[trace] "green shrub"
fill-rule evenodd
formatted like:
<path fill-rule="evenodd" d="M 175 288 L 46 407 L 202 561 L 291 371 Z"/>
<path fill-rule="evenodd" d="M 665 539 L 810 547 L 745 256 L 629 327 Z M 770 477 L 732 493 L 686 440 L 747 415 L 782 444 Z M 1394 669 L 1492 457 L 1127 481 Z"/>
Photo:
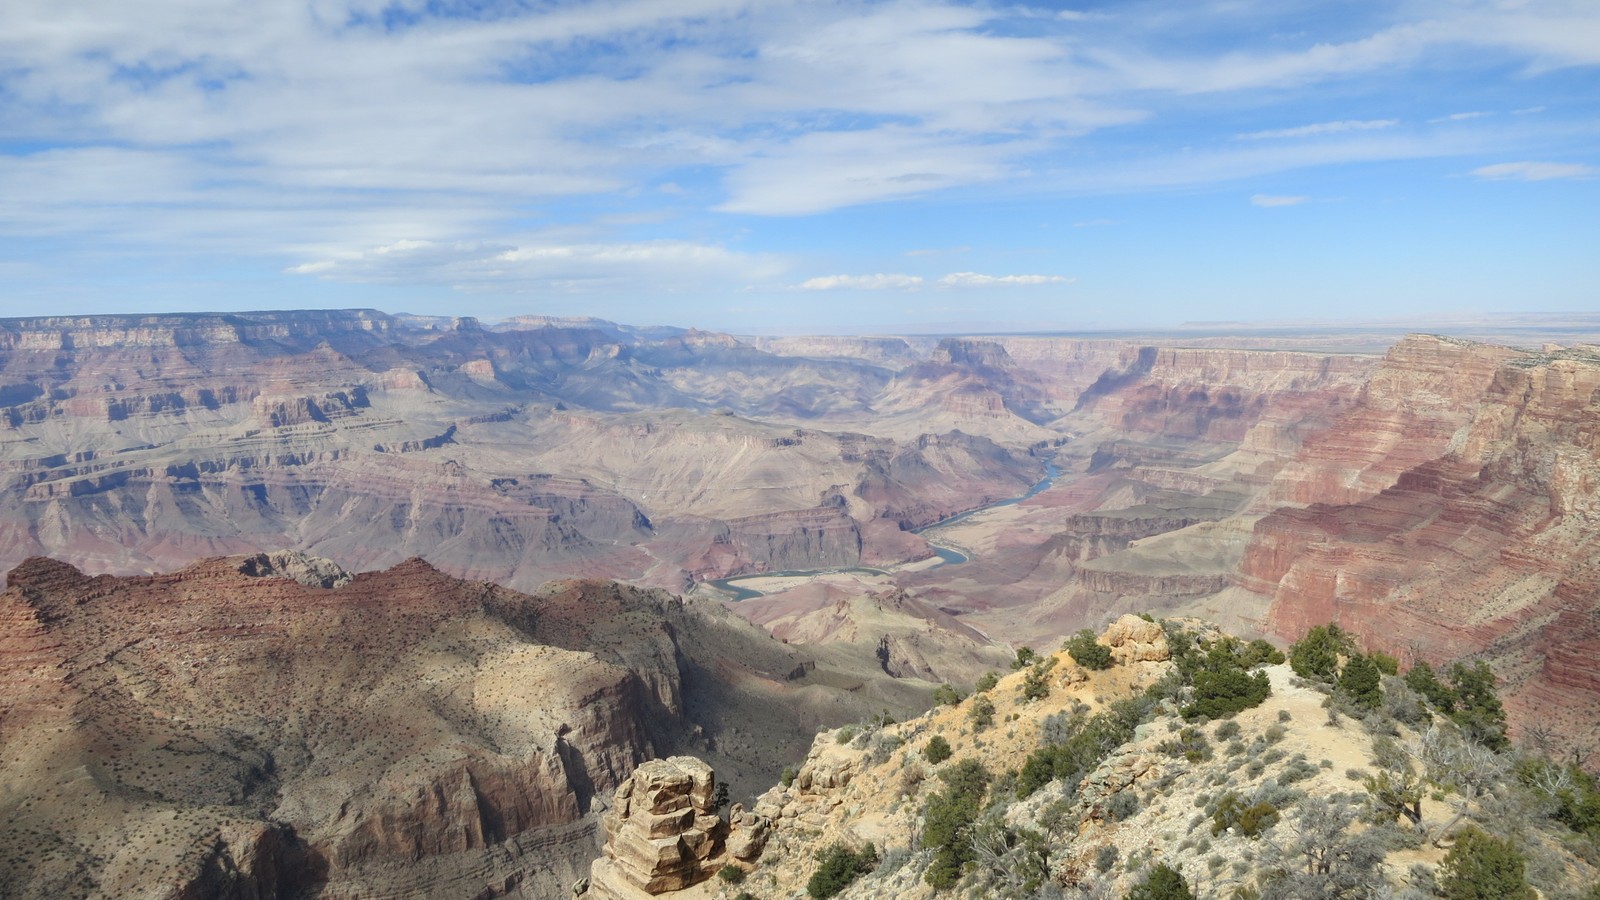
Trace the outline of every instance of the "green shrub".
<path fill-rule="evenodd" d="M 1022 694 L 1025 701 L 1034 701 L 1043 699 L 1049 696 L 1050 690 L 1049 674 L 1054 667 L 1056 661 L 1055 657 L 1051 657 L 1029 667 L 1024 679 Z"/>
<path fill-rule="evenodd" d="M 1113 794 L 1106 802 L 1105 809 L 1107 816 L 1113 821 L 1122 821 L 1133 815 L 1139 809 L 1139 802 L 1138 798 L 1131 789 L 1126 789 Z"/>
<path fill-rule="evenodd" d="M 1268 801 L 1248 803 L 1233 792 L 1229 792 L 1220 799 L 1213 814 L 1211 831 L 1212 835 L 1218 835 L 1231 828 L 1237 833 L 1255 839 L 1266 829 L 1277 823 L 1279 819 L 1279 809 Z"/>
<path fill-rule="evenodd" d="M 957 705 L 963 698 L 959 691 L 949 683 L 944 683 L 935 689 L 932 699 L 936 705 Z"/>
<path fill-rule="evenodd" d="M 1506 735 L 1506 716 L 1500 700 L 1495 693 L 1497 679 L 1487 664 L 1479 659 L 1471 667 L 1459 662 L 1451 666 L 1449 675 L 1456 700 L 1456 708 L 1451 717 L 1471 739 L 1494 750 L 1504 750 L 1509 744 Z"/>
<path fill-rule="evenodd" d="M 1241 727 L 1236 721 L 1228 720 L 1219 724 L 1215 732 L 1215 738 L 1220 741 L 1226 741 L 1238 737 L 1241 733 Z"/>
<path fill-rule="evenodd" d="M 786 788 L 792 785 L 798 774 L 797 769 L 792 766 L 787 766 L 782 771 L 780 778 L 781 784 Z"/>
<path fill-rule="evenodd" d="M 975 686 L 975 690 L 980 693 L 987 692 L 997 685 L 999 678 L 998 674 L 990 670 L 980 677 Z"/>
<path fill-rule="evenodd" d="M 936 765 L 950 758 L 952 754 L 952 749 L 947 740 L 942 735 L 935 735 L 929 739 L 922 752 L 924 757 L 929 762 Z"/>
<path fill-rule="evenodd" d="M 1114 750 L 1132 738 L 1135 729 L 1160 702 L 1161 688 L 1158 684 L 1135 697 L 1114 702 L 1092 718 L 1079 714 L 1069 718 L 1053 716 L 1045 722 L 1045 745 L 1030 754 L 1017 778 L 1016 796 L 1025 798 L 1053 779 L 1060 779 L 1073 785 L 1092 770 Z"/>
<path fill-rule="evenodd" d="M 960 878 L 964 867 L 975 858 L 975 850 L 970 837 L 972 828 L 977 821 L 991 777 L 982 764 L 972 759 L 964 759 L 940 774 L 946 786 L 929 797 L 924 815 L 923 845 L 934 851 L 934 856 L 924 876 L 925 881 L 938 891 L 953 886 Z"/>
<path fill-rule="evenodd" d="M 1351 655 L 1339 676 L 1337 686 L 1339 693 L 1357 707 L 1366 710 L 1376 709 L 1382 703 L 1382 695 L 1380 683 L 1380 671 L 1371 658 L 1363 654 L 1356 653 Z"/>
<path fill-rule="evenodd" d="M 848 725 L 839 729 L 835 736 L 836 743 L 841 745 L 847 744 L 854 739 L 857 734 L 856 726 Z"/>
<path fill-rule="evenodd" d="M 723 866 L 717 873 L 719 878 L 726 883 L 734 885 L 742 883 L 745 879 L 747 873 L 740 866 L 729 864 Z"/>
<path fill-rule="evenodd" d="M 1334 624 L 1313 626 L 1302 639 L 1291 646 L 1288 659 L 1295 673 L 1303 678 L 1319 680 L 1329 684 L 1333 683 L 1338 673 L 1340 655 L 1350 654 L 1354 649 L 1354 642 L 1351 636 Z"/>
<path fill-rule="evenodd" d="M 992 701 L 986 696 L 978 695 L 972 701 L 968 715 L 969 720 L 975 731 L 982 731 L 992 726 L 994 722 L 995 707 Z"/>
<path fill-rule="evenodd" d="M 1025 646 L 1017 648 L 1015 658 L 1011 664 L 1012 671 L 1020 670 L 1033 664 L 1038 658 L 1037 654 L 1031 647 Z"/>
<path fill-rule="evenodd" d="M 1526 882 L 1524 856 L 1511 843 L 1497 839 L 1473 827 L 1468 827 L 1457 835 L 1455 844 L 1440 865 L 1438 882 L 1440 893 L 1448 900 L 1530 900 L 1537 895 Z"/>
<path fill-rule="evenodd" d="M 819 865 L 807 883 L 807 894 L 816 900 L 835 896 L 862 874 L 870 872 L 877 864 L 878 858 L 875 846 L 869 842 L 861 851 L 855 851 L 840 843 L 834 843 L 818 854 Z"/>
<path fill-rule="evenodd" d="M 1399 663 L 1397 658 L 1378 649 L 1370 654 L 1372 661 L 1383 675 L 1392 676 L 1397 676 Z"/>
<path fill-rule="evenodd" d="M 1181 873 L 1162 862 L 1155 866 L 1138 885 L 1133 888 L 1127 896 L 1127 900 L 1197 900 Z"/>
<path fill-rule="evenodd" d="M 1097 642 L 1095 633 L 1085 628 L 1068 639 L 1066 649 L 1075 662 L 1090 670 L 1103 670 L 1112 667 L 1112 658 L 1110 650 Z"/>
<path fill-rule="evenodd" d="M 1439 679 L 1430 665 L 1425 661 L 1418 661 L 1407 673 L 1404 680 L 1411 689 L 1425 698 L 1439 711 L 1449 715 L 1454 711 L 1456 703 L 1455 693 Z"/>

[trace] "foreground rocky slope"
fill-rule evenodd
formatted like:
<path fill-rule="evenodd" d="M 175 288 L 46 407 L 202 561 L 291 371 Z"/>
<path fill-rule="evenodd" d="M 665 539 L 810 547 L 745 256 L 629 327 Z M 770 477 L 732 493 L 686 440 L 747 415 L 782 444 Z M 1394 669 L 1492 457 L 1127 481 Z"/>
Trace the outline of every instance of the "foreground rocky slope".
<path fill-rule="evenodd" d="M 206 560 L 174 573 L 145 577 L 88 576 L 62 562 L 36 557 L 13 569 L 0 599 L 0 892 L 9 897 L 553 896 L 577 879 L 598 847 L 597 815 L 638 763 L 685 749 L 707 757 L 741 790 L 754 789 L 806 744 L 818 725 L 923 706 L 933 685 L 883 674 L 874 658 L 797 652 L 713 605 L 602 581 L 556 581 L 532 595 L 446 576 L 420 560 L 350 577 L 326 561 L 276 554 Z"/>
<path fill-rule="evenodd" d="M 1450 850 L 1470 828 L 1513 837 L 1526 874 L 1545 897 L 1579 897 L 1600 878 L 1594 841 L 1551 818 L 1552 786 L 1513 774 L 1514 757 L 1471 744 L 1395 677 L 1381 682 L 1382 701 L 1370 712 L 1352 704 L 1350 695 L 1314 680 L 1301 680 L 1285 664 L 1261 666 L 1271 690 L 1262 703 L 1217 721 L 1184 712 L 1196 689 L 1178 671 L 1194 665 L 1190 641 L 1214 645 L 1226 637 L 1199 621 L 1155 623 L 1130 616 L 1115 622 L 1098 640 L 1113 660 L 1108 670 L 1086 669 L 1066 653 L 1050 655 L 965 700 L 902 723 L 821 733 L 790 781 L 770 788 L 749 811 L 735 809 L 729 821 L 746 834 L 760 833 L 759 852 L 713 858 L 738 874 L 695 884 L 664 884 L 626 896 L 680 898 L 734 897 L 1121 897 L 1159 865 L 1178 871 L 1199 897 L 1431 897 L 1436 883 L 1448 876 Z M 1040 754 L 1068 746 L 1087 767 L 1062 778 L 1034 772 Z M 840 872 L 830 847 L 867 854 L 853 876 L 828 878 L 829 893 L 816 894 L 820 871 Z M 614 841 L 594 867 L 598 884 L 613 867 L 634 865 L 639 851 Z M 1415 823 L 1383 798 L 1400 782 L 1420 786 Z M 1100 743 L 1083 740 L 1100 715 L 1129 715 L 1128 730 Z M 678 831 L 664 827 L 653 846 L 673 847 Z M 951 846 L 961 863 L 941 871 L 943 855 Z M 976 788 L 965 806 L 950 798 Z"/>

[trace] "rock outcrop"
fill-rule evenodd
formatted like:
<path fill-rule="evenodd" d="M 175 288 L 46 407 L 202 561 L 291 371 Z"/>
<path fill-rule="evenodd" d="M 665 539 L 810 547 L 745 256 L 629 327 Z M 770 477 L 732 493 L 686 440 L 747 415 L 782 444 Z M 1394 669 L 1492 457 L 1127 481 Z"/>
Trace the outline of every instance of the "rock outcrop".
<path fill-rule="evenodd" d="M 604 819 L 606 839 L 601 857 L 592 865 L 588 893 L 599 900 L 626 900 L 680 890 L 709 878 L 731 859 L 728 851 L 729 823 L 720 818 L 714 803 L 716 787 L 715 772 L 701 760 L 691 757 L 674 757 L 642 763 L 618 788 Z M 749 841 L 741 845 L 748 853 Z"/>

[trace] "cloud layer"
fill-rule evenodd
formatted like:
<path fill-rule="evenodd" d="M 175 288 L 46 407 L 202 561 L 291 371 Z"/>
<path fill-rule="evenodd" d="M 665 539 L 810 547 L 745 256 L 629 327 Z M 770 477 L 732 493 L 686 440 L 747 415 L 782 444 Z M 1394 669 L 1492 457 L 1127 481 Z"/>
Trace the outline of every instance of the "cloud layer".
<path fill-rule="evenodd" d="M 1236 199 L 1251 179 L 1288 172 L 1439 158 L 1486 181 L 1592 178 L 1594 125 L 1578 102 L 1600 61 L 1600 7 L 1586 0 L 1422 0 L 1288 4 L 1259 0 L 1150 0 L 1088 12 L 949 0 L 609 0 L 602 2 L 331 0 L 262 4 L 231 0 L 12 0 L 0 6 L 0 238 L 30 244 L 12 260 L 67 274 L 84 260 L 126 259 L 129 272 L 154 257 L 252 267 L 325 283 L 440 285 L 476 292 L 714 291 L 958 288 L 990 290 L 1064 283 L 1065 276 L 968 272 L 827 275 L 901 265 L 906 247 L 885 245 L 879 261 L 860 263 L 761 242 L 766 222 L 932 202 L 979 205 L 1045 196 L 1066 198 L 1225 185 Z M 1497 106 L 1427 85 L 1503 84 L 1505 70 L 1519 72 L 1519 93 Z M 1256 207 L 1296 206 L 1310 197 L 1291 186 L 1251 196 Z M 1010 262 L 975 259 L 963 264 L 1008 272 Z"/>

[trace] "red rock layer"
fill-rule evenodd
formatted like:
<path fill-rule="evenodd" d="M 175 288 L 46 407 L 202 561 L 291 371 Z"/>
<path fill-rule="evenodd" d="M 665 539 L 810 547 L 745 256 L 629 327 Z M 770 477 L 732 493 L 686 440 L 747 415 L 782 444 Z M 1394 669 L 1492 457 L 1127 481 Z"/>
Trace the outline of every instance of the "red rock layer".
<path fill-rule="evenodd" d="M 1241 567 L 1244 586 L 1273 596 L 1266 627 L 1289 640 L 1314 624 L 1335 621 L 1378 648 L 1437 663 L 1477 653 L 1493 659 L 1510 692 L 1514 725 L 1526 726 L 1535 707 L 1539 723 L 1553 726 L 1570 743 L 1591 742 L 1600 724 L 1600 686 L 1592 672 L 1600 668 L 1600 574 L 1594 566 L 1600 547 L 1600 356 L 1572 350 L 1539 356 L 1511 355 L 1499 348 L 1439 347 L 1457 361 L 1462 393 L 1485 384 L 1463 426 L 1439 447 L 1438 458 L 1408 468 L 1381 492 L 1347 504 L 1280 509 L 1260 521 Z M 1441 438 L 1443 417 L 1423 409 L 1404 454 L 1414 454 Z M 1337 443 L 1309 443 L 1296 464 L 1303 484 L 1316 483 L 1318 457 Z M 1327 463 L 1334 472 L 1351 471 L 1338 456 Z M 1451 381 L 1438 370 L 1433 377 L 1441 392 Z M 1491 361 L 1495 368 L 1486 380 L 1480 370 Z"/>

